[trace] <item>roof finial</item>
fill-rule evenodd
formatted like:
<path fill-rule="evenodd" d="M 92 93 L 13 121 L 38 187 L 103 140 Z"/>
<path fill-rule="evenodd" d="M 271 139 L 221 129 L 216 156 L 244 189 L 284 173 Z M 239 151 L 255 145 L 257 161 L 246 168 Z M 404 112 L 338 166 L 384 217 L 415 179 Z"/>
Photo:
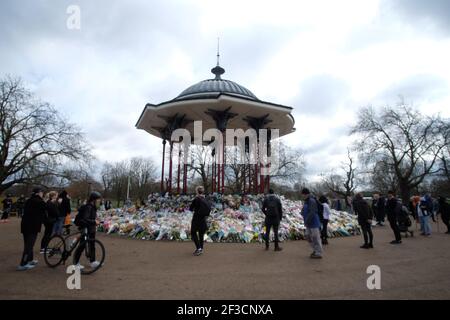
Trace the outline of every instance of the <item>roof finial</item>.
<path fill-rule="evenodd" d="M 215 80 L 221 80 L 221 75 L 225 73 L 225 70 L 221 67 L 220 66 L 220 50 L 219 43 L 220 45 L 220 39 L 218 36 L 217 41 L 217 66 L 210 70 L 215 76 Z"/>
<path fill-rule="evenodd" d="M 221 65 L 219 64 L 220 56 L 220 39 L 218 36 L 217 41 L 217 66 Z"/>

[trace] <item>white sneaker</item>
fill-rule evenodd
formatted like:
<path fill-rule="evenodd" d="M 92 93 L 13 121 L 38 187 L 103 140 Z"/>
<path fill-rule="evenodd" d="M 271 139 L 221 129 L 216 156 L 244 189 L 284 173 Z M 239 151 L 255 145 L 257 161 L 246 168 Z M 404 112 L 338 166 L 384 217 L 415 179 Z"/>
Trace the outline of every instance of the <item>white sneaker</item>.
<path fill-rule="evenodd" d="M 78 264 L 75 265 L 75 268 L 81 270 L 85 269 L 84 268 L 84 266 L 83 266 L 78 263 Z"/>
<path fill-rule="evenodd" d="M 27 264 L 23 266 L 18 266 L 16 270 L 19 271 L 24 271 L 34 268 L 34 265 Z"/>
<path fill-rule="evenodd" d="M 92 266 L 90 267 L 94 269 L 97 268 L 99 265 L 100 267 L 100 262 L 96 261 L 92 262 L 91 262 L 90 266 Z"/>
<path fill-rule="evenodd" d="M 38 260 L 33 260 L 27 263 L 30 264 L 28 265 L 34 266 L 38 264 Z"/>

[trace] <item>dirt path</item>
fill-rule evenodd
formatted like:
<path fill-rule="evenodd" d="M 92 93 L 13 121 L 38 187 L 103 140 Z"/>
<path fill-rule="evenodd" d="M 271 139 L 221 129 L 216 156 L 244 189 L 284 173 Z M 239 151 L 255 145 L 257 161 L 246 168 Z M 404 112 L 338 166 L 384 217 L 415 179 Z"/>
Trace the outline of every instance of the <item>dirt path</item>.
<path fill-rule="evenodd" d="M 82 290 L 68 290 L 66 286 L 67 275 L 63 266 L 52 270 L 45 265 L 42 255 L 36 254 L 40 262 L 35 269 L 25 272 L 16 272 L 22 249 L 22 240 L 17 219 L 13 218 L 9 224 L 0 224 L 0 299 L 356 299 L 450 299 L 450 235 L 437 232 L 430 238 L 417 237 L 405 239 L 402 245 L 395 246 L 388 243 L 393 236 L 388 226 L 375 228 L 375 250 L 365 250 L 358 248 L 362 241 L 360 237 L 332 238 L 322 260 L 309 260 L 310 249 L 306 241 L 287 242 L 283 244 L 284 252 L 264 251 L 261 244 L 206 244 L 206 253 L 200 257 L 192 257 L 193 243 L 143 241 L 99 234 L 98 238 L 104 243 L 107 251 L 106 264 L 98 273 L 82 277 Z M 366 286 L 366 268 L 373 264 L 381 266 L 381 290 L 368 290 Z"/>

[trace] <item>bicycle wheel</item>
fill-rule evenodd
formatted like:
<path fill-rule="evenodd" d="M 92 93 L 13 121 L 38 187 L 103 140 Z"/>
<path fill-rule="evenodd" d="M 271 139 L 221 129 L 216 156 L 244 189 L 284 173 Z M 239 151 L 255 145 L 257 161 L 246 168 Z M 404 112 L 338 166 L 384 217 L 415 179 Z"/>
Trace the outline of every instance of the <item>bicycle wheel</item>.
<path fill-rule="evenodd" d="M 53 268 L 59 265 L 63 261 L 66 250 L 65 243 L 64 239 L 60 236 L 58 235 L 54 235 L 49 241 L 45 250 L 44 257 L 44 259 L 46 263 L 49 267 Z"/>
<path fill-rule="evenodd" d="M 81 270 L 81 274 L 91 274 L 101 268 L 104 262 L 105 258 L 105 249 L 102 243 L 98 240 L 94 240 L 94 254 L 91 260 L 91 256 L 90 246 L 87 244 L 80 258 L 79 264 L 83 266 Z M 91 261 L 95 261 L 99 263 L 98 265 L 92 267 Z M 74 258 L 74 265 L 75 263 L 75 256 Z"/>

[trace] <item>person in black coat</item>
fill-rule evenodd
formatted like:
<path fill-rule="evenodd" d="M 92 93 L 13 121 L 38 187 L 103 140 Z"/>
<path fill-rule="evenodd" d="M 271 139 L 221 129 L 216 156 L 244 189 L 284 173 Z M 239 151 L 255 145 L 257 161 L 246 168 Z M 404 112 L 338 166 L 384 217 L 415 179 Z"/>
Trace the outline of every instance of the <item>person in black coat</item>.
<path fill-rule="evenodd" d="M 21 223 L 21 233 L 23 234 L 24 244 L 24 249 L 20 265 L 17 270 L 22 271 L 32 269 L 37 264 L 37 260 L 33 260 L 33 253 L 34 245 L 36 241 L 37 235 L 41 230 L 41 226 L 47 215 L 47 209 L 46 204 L 43 199 L 43 191 L 39 188 L 35 188 L 31 197 L 25 202 L 24 213 Z"/>
<path fill-rule="evenodd" d="M 8 218 L 10 213 L 12 209 L 13 202 L 10 194 L 9 193 L 3 201 L 2 200 L 3 206 L 3 210 L 2 215 L 0 221 L 3 223 L 5 223 L 9 221 Z"/>
<path fill-rule="evenodd" d="M 366 249 L 373 248 L 373 240 L 372 225 L 373 213 L 367 202 L 365 201 L 359 192 L 355 197 L 354 203 L 353 204 L 355 213 L 356 213 L 358 218 L 358 222 L 361 227 L 364 239 L 364 243 L 360 248 Z"/>
<path fill-rule="evenodd" d="M 193 214 L 191 225 L 191 237 L 194 243 L 195 243 L 196 249 L 193 254 L 197 257 L 203 253 L 204 236 L 207 230 L 206 216 L 209 216 L 211 210 L 211 206 L 204 196 L 204 189 L 201 185 L 195 189 L 197 194 L 190 206 L 190 210 Z"/>
<path fill-rule="evenodd" d="M 401 208 L 401 203 L 399 203 L 399 201 L 395 196 L 394 192 L 393 191 L 389 191 L 388 195 L 388 199 L 386 205 L 386 211 L 387 215 L 391 228 L 393 231 L 395 236 L 395 240 L 391 241 L 391 244 L 399 244 L 402 242 L 401 239 L 401 235 L 400 230 L 398 224 L 398 216 L 400 212 Z"/>
<path fill-rule="evenodd" d="M 64 189 L 60 194 L 58 199 L 59 207 L 59 211 L 58 218 L 54 225 L 53 233 L 59 235 L 61 235 L 63 230 L 65 218 L 71 213 L 71 210 L 70 199 L 67 192 Z"/>
<path fill-rule="evenodd" d="M 373 215 L 374 213 L 377 222 L 377 226 L 382 226 L 384 225 L 385 217 L 385 198 L 381 196 L 377 193 L 376 192 L 373 196 L 372 207 Z"/>
<path fill-rule="evenodd" d="M 44 235 L 41 241 L 41 248 L 40 253 L 43 254 L 53 233 L 53 229 L 54 225 L 58 218 L 59 212 L 59 208 L 57 200 L 58 193 L 54 191 L 48 193 L 49 198 L 46 204 L 47 210 L 47 215 L 44 222 L 45 232 L 44 230 Z"/>
<path fill-rule="evenodd" d="M 19 219 L 20 218 L 22 218 L 23 214 L 24 207 L 26 200 L 25 196 L 23 195 L 21 195 L 18 199 L 16 203 L 16 205 Z"/>
<path fill-rule="evenodd" d="M 79 227 L 82 232 L 80 243 L 75 251 L 74 258 L 74 263 L 77 268 L 81 269 L 85 268 L 79 263 L 81 256 L 87 245 L 89 246 L 90 260 L 90 264 L 91 268 L 96 268 L 101 262 L 96 261 L 95 250 L 95 239 L 97 224 L 97 209 L 99 205 L 101 199 L 101 195 L 99 192 L 93 191 L 90 195 L 89 199 L 85 205 L 81 206 L 75 219 L 75 224 Z"/>
<path fill-rule="evenodd" d="M 280 199 L 274 195 L 274 191 L 270 188 L 269 194 L 264 200 L 262 206 L 262 210 L 265 216 L 265 224 L 266 228 L 265 241 L 265 249 L 269 251 L 270 234 L 270 230 L 273 228 L 275 244 L 275 251 L 282 251 L 282 249 L 279 245 L 279 237 L 278 235 L 279 225 L 282 219 L 282 207 Z"/>
<path fill-rule="evenodd" d="M 450 234 L 450 204 L 447 202 L 445 197 L 441 196 L 440 196 L 438 201 L 439 205 L 438 214 L 441 214 L 441 216 L 443 223 L 447 226 L 447 230 L 446 234 Z"/>

